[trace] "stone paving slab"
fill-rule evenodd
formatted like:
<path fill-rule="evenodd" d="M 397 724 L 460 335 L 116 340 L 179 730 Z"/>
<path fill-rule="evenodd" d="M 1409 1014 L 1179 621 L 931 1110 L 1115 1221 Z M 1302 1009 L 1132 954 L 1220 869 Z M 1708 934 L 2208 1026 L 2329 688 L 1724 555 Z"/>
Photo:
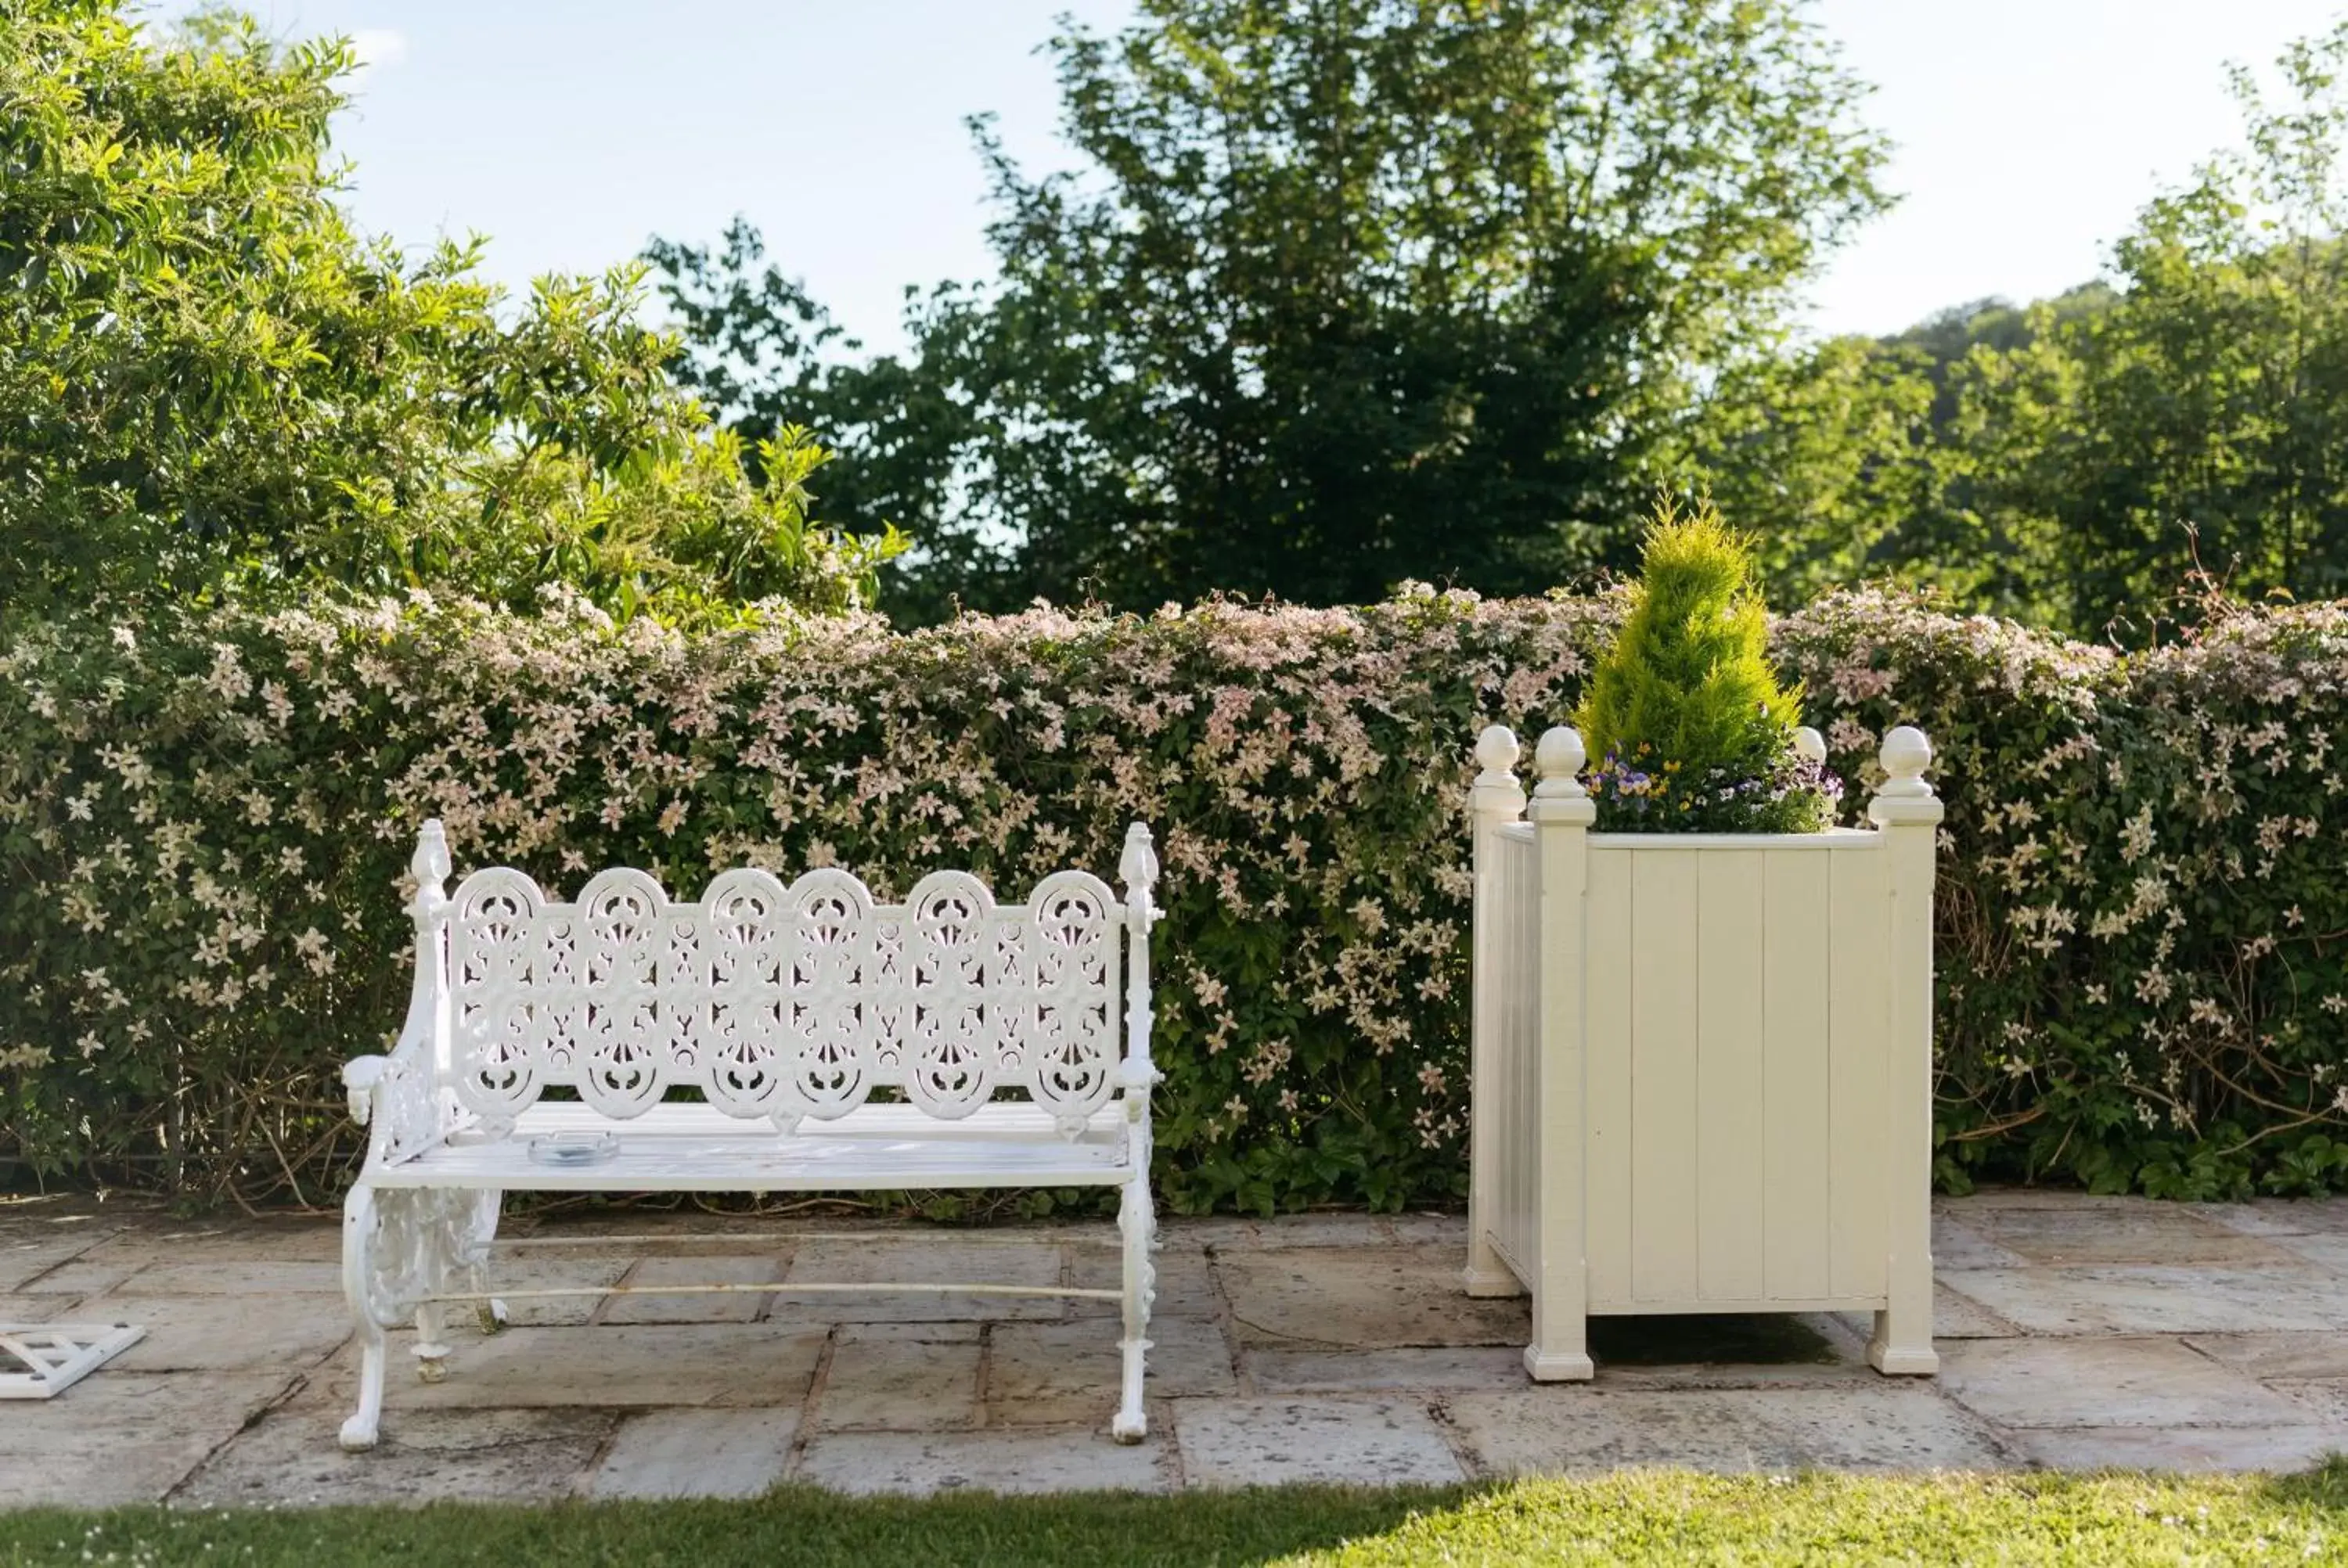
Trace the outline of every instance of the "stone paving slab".
<path fill-rule="evenodd" d="M 630 1255 L 582 1255 L 568 1251 L 534 1253 L 496 1255 L 488 1281 L 493 1288 L 517 1293 L 506 1300 L 509 1325 L 516 1327 L 582 1326 L 587 1324 L 603 1303 L 597 1295 L 530 1296 L 519 1294 L 529 1290 L 600 1287 L 620 1283 L 638 1260 Z"/>
<path fill-rule="evenodd" d="M 1941 1210 L 1933 1214 L 1931 1235 L 1934 1258 L 1937 1269 L 2026 1267 L 2030 1260 L 1993 1242 L 1981 1229 Z"/>
<path fill-rule="evenodd" d="M 1189 1402 L 1177 1407 L 1176 1428 L 1186 1480 L 1191 1486 L 1222 1488 L 1316 1482 L 1385 1485 L 1454 1482 L 1466 1478 L 1458 1460 L 1424 1403 L 1407 1399 L 1356 1399 L 1304 1398 Z"/>
<path fill-rule="evenodd" d="M 712 1410 L 654 1409 L 623 1418 L 601 1460 L 581 1487 L 585 1495 L 600 1499 L 743 1498 L 759 1496 L 783 1478 L 799 1426 L 800 1413 L 795 1409 L 727 1409 Z"/>
<path fill-rule="evenodd" d="M 2031 1264 L 2073 1267 L 2114 1265 L 2210 1266 L 2267 1266 L 2288 1263 L 2291 1258 L 2271 1242 L 2240 1233 L 2182 1206 L 2115 1212 L 2056 1207 L 1985 1208 L 1967 1224 L 1998 1247 Z M 1949 1266 L 1976 1266 L 1971 1263 L 1959 1266 L 1952 1256 Z"/>
<path fill-rule="evenodd" d="M 1929 1389 L 1877 1383 L 1831 1389 L 1725 1389 L 1664 1392 L 1599 1389 L 1533 1389 L 1459 1397 L 1449 1401 L 1447 1412 L 1485 1472 L 1504 1475 L 1588 1475 L 1632 1466 L 1677 1465 L 1715 1471 L 1787 1471 L 1813 1466 L 1858 1471 L 2006 1469 L 2013 1461 L 1987 1427 Z"/>
<path fill-rule="evenodd" d="M 1521 1349 L 1513 1347 L 1404 1348 L 1367 1356 L 1354 1351 L 1258 1348 L 1245 1351 L 1244 1365 L 1257 1388 L 1268 1393 L 1371 1391 L 1389 1389 L 1447 1390 L 1514 1389 L 1526 1383 Z"/>
<path fill-rule="evenodd" d="M 26 1235 L 0 1241 L 0 1292 L 35 1291 L 50 1294 L 73 1292 L 73 1286 L 43 1283 L 45 1277 L 67 1266 L 103 1239 L 100 1235 Z"/>
<path fill-rule="evenodd" d="M 829 1430 L 914 1430 L 965 1428 L 976 1425 L 983 1344 L 967 1339 L 945 1342 L 860 1339 L 835 1346 L 817 1411 L 819 1422 Z"/>
<path fill-rule="evenodd" d="M 161 1501 L 198 1466 L 240 1434 L 252 1417 L 281 1398 L 294 1382 L 293 1374 L 273 1372 L 143 1374 L 107 1367 L 53 1399 L 0 1406 L 0 1507 L 68 1502 L 90 1507 Z"/>
<path fill-rule="evenodd" d="M 75 1320 L 137 1324 L 146 1330 L 143 1338 L 108 1365 L 140 1371 L 268 1369 L 305 1370 L 330 1356 L 353 1332 L 349 1308 L 341 1295 L 259 1293 L 246 1296 L 217 1293 L 197 1296 L 103 1295 L 75 1306 Z"/>
<path fill-rule="evenodd" d="M 826 1334 L 792 1325 L 613 1325 L 588 1329 L 511 1328 L 489 1337 L 464 1328 L 452 1333 L 446 1380 L 425 1384 L 413 1371 L 412 1336 L 394 1334 L 386 1399 L 387 1411 L 453 1408 L 607 1407 L 730 1405 L 795 1405 L 806 1396 L 826 1343 Z M 297 1400 L 346 1410 L 355 1399 L 358 1351 L 348 1346 L 309 1379 Z"/>
<path fill-rule="evenodd" d="M 1155 1256 L 1155 1297 L 1152 1308 L 1153 1321 L 1161 1317 L 1218 1317 L 1226 1306 L 1205 1247 L 1168 1244 Z M 1122 1289 L 1122 1258 L 1117 1249 L 1103 1247 L 1071 1247 L 1067 1283 L 1074 1288 Z M 1082 1318 L 1117 1318 L 1122 1312 L 1120 1302 L 1078 1300 L 1071 1303 L 1070 1316 Z"/>
<path fill-rule="evenodd" d="M 617 1418 L 602 1409 L 419 1409 L 386 1421 L 380 1446 L 365 1453 L 345 1453 L 336 1443 L 343 1410 L 291 1406 L 272 1412 L 201 1467 L 172 1498 L 186 1504 L 230 1505 L 276 1502 L 313 1505 L 384 1503 L 420 1504 L 443 1501 L 549 1501 L 572 1494 L 587 1465 L 611 1437 Z"/>
<path fill-rule="evenodd" d="M 144 1264 L 124 1257 L 89 1261 L 79 1255 L 86 1248 L 71 1248 L 61 1260 L 30 1268 L 15 1288 L 25 1293 L 88 1296 L 112 1292 L 141 1269 Z"/>
<path fill-rule="evenodd" d="M 1122 1360 L 1116 1334 L 1097 1318 L 1061 1324 L 1004 1323 L 992 1327 L 986 1367 L 985 1400 L 988 1425 L 1013 1426 L 1106 1424 L 1120 1396 Z M 1226 1338 L 1216 1324 L 1197 1318 L 1152 1317 L 1147 1390 L 1153 1399 L 1192 1399 L 1234 1395 L 1240 1391 Z"/>
<path fill-rule="evenodd" d="M 890 1493 L 926 1495 L 953 1490 L 1025 1493 L 1072 1491 L 1165 1491 L 1171 1489 L 1167 1445 L 1159 1436 L 1132 1447 L 1113 1442 L 1097 1431 L 987 1431 L 932 1433 L 839 1433 L 817 1436 L 808 1445 L 792 1477 L 852 1494 Z"/>
<path fill-rule="evenodd" d="M 521 1298 L 525 1288 L 633 1282 L 962 1280 L 1107 1288 L 1118 1280 L 1114 1231 L 1097 1223 L 949 1230 L 678 1213 L 513 1219 L 499 1251 L 489 1272 L 516 1326 L 489 1337 L 459 1313 L 446 1382 L 418 1381 L 407 1333 L 396 1333 L 381 1450 L 346 1457 L 334 1437 L 354 1398 L 356 1358 L 340 1298 L 334 1219 L 187 1221 L 121 1205 L 1 1204 L 0 1316 L 143 1321 L 149 1340 L 52 1402 L 0 1408 L 0 1503 L 65 1500 L 271 1501 L 751 1494 L 780 1479 L 867 1491 L 1225 1486 L 1305 1479 L 1374 1484 L 1667 1464 L 1727 1470 L 2088 1467 L 2291 1468 L 2348 1445 L 2348 1203 L 2191 1205 L 2007 1191 L 1935 1204 L 1941 1378 L 1886 1381 L 1863 1365 L 1867 1316 L 1594 1321 L 1595 1383 L 1536 1387 L 1521 1372 L 1527 1302 L 1468 1299 L 1457 1286 L 1466 1227 L 1457 1214 L 1169 1220 L 1163 1232 L 1145 1445 L 1126 1449 L 1106 1436 L 1120 1371 L 1114 1302 L 806 1294 Z"/>
<path fill-rule="evenodd" d="M 339 1266 L 342 1252 L 342 1227 L 339 1219 L 328 1218 L 242 1218 L 208 1224 L 173 1223 L 153 1232 L 145 1228 L 103 1235 L 79 1255 L 85 1262 L 139 1266 L 163 1259 L 174 1262 L 219 1262 L 253 1264 L 312 1263 Z"/>
<path fill-rule="evenodd" d="M 2306 1379 L 2348 1378 L 2348 1333 L 2252 1333 L 2235 1335 L 2194 1335 L 2183 1342 L 2198 1352 L 2260 1378 Z"/>
<path fill-rule="evenodd" d="M 2246 1375 L 2222 1366 L 2174 1339 L 2142 1337 L 1971 1341 L 1941 1347 L 1941 1391 L 1983 1418 L 2008 1428 L 2216 1426 L 2289 1425 L 2302 1413 Z"/>
<path fill-rule="evenodd" d="M 950 1235 L 910 1235 L 903 1241 L 878 1243 L 808 1242 L 798 1247 L 786 1280 L 819 1283 L 991 1284 L 1056 1288 L 1063 1285 L 1066 1261 L 1062 1245 L 968 1240 Z M 778 1296 L 778 1305 L 842 1322 L 1061 1318 L 1065 1303 L 1056 1298 L 937 1295 L 901 1295 L 877 1291 L 869 1296 L 832 1294 Z"/>
<path fill-rule="evenodd" d="M 2192 1210 L 2243 1234 L 2260 1235 L 2288 1235 L 2318 1234 L 2348 1235 L 2348 1199 L 2260 1199 L 2243 1204 L 2187 1205 Z"/>
<path fill-rule="evenodd" d="M 2324 1233 L 2274 1237 L 2273 1245 L 2301 1259 L 2333 1272 L 2348 1272 L 2348 1234 Z"/>
<path fill-rule="evenodd" d="M 761 1317 L 771 1296 L 765 1293 L 740 1291 L 675 1295 L 622 1295 L 610 1297 L 598 1321 L 608 1324 L 749 1323 Z M 633 1290 L 649 1290 L 664 1285 L 720 1284 L 751 1286 L 780 1282 L 788 1270 L 784 1254 L 764 1255 L 662 1255 L 644 1258 L 629 1270 L 620 1283 Z"/>
<path fill-rule="evenodd" d="M 1529 1334 L 1529 1307 L 1525 1298 L 1471 1299 L 1459 1287 L 1462 1254 L 1433 1246 L 1282 1248 L 1218 1255 L 1217 1267 L 1244 1343 L 1299 1342 L 1365 1349 L 1452 1345 L 1525 1345 Z"/>
<path fill-rule="evenodd" d="M 66 1317 L 77 1307 L 81 1297 L 70 1295 L 54 1295 L 0 1293 L 0 1323 L 31 1324 Z"/>
<path fill-rule="evenodd" d="M 2315 1418 L 2337 1432 L 2348 1433 L 2348 1378 L 2322 1378 L 2319 1379 L 2270 1381 L 2266 1387 L 2304 1406 Z"/>
<path fill-rule="evenodd" d="M 2144 1266 L 1950 1271 L 1941 1282 L 2033 1334 L 2052 1336 L 2213 1333 L 2348 1328 L 2348 1293 L 2342 1276 L 2295 1262 L 2269 1267 L 2214 1266 Z"/>
<path fill-rule="evenodd" d="M 2339 1430 L 2311 1426 L 2262 1427 L 2247 1426 L 2222 1428 L 2104 1428 L 2027 1430 L 2015 1434 L 2015 1441 L 2024 1457 L 2045 1468 L 2069 1470 L 2129 1468 L 2186 1472 L 2294 1471 L 2309 1468 L 2333 1454 L 2348 1450 L 2348 1440 Z"/>
<path fill-rule="evenodd" d="M 170 1296 L 216 1295 L 238 1297 L 284 1294 L 338 1295 L 344 1287 L 340 1263 L 264 1260 L 255 1261 L 197 1258 L 180 1260 L 165 1252 L 154 1261 L 138 1265 L 130 1249 L 124 1249 L 119 1261 L 132 1265 L 110 1290 L 123 1296 Z M 109 1270 L 117 1266 L 116 1258 L 98 1259 L 86 1255 L 60 1273 L 81 1269 Z"/>

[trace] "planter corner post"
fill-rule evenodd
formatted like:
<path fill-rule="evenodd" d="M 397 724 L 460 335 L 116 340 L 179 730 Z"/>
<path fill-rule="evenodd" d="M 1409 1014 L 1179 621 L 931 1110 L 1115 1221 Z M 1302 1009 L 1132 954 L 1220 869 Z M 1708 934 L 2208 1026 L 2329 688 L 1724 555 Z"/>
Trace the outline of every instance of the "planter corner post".
<path fill-rule="evenodd" d="M 1936 848 L 1944 807 L 1922 775 L 1933 755 L 1923 733 L 1903 724 L 1885 735 L 1879 758 L 1887 777 L 1869 803 L 1869 819 L 1884 834 L 1892 914 L 1890 981 L 1892 1144 L 1915 1168 L 1894 1171 L 1890 1194 L 1887 1309 L 1878 1311 L 1868 1351 L 1869 1363 L 1884 1374 L 1931 1375 L 1939 1368 L 1931 1340 L 1934 1284 L 1931 1244 L 1931 1170 L 1933 1051 L 1933 912 Z"/>
<path fill-rule="evenodd" d="M 1595 1375 L 1587 1347 L 1585 1038 L 1586 905 L 1589 835 L 1596 807 L 1578 777 L 1586 761 L 1585 745 L 1576 730 L 1560 725 L 1544 733 L 1536 750 L 1537 782 L 1529 809 L 1540 862 L 1538 1040 L 1536 1090 L 1540 1128 L 1536 1215 L 1538 1253 L 1532 1337 L 1524 1356 L 1528 1373 L 1538 1381 L 1585 1380 Z"/>
<path fill-rule="evenodd" d="M 1496 946 L 1503 937 L 1498 891 L 1498 852 L 1494 842 L 1501 827 L 1520 821 L 1527 799 L 1513 770 L 1522 750 L 1515 733 L 1505 725 L 1493 724 L 1481 731 L 1474 750 L 1479 770 L 1470 789 L 1468 805 L 1472 829 L 1471 1047 L 1469 1243 L 1463 1284 L 1469 1296 L 1507 1296 L 1523 1294 L 1523 1286 L 1492 1245 L 1491 1233 L 1498 1218 L 1493 1210 L 1499 1182 L 1499 1136 L 1495 1124 L 1498 1108 L 1485 1088 L 1494 1081 L 1499 1050 Z"/>

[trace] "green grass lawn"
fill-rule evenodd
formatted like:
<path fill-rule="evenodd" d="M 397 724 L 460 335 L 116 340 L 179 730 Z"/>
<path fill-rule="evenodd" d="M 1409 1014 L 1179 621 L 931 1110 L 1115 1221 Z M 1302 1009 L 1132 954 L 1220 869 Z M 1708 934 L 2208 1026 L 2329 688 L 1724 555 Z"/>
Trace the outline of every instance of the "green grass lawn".
<path fill-rule="evenodd" d="M 1632 1472 L 1599 1481 L 1385 1491 L 1303 1489 L 1147 1498 L 1099 1494 L 1033 1499 L 958 1495 L 932 1500 L 853 1500 L 795 1487 L 755 1501 L 221 1512 L 140 1508 L 87 1512 L 40 1509 L 0 1514 L 0 1564 L 239 1563 L 321 1568 L 377 1563 L 788 1565 L 792 1568 L 976 1565 L 1562 1563 L 1890 1562 L 2110 1564 L 2199 1563 L 2348 1563 L 2348 1458 L 2305 1475 L 2230 1479 L 2037 1475 L 1894 1479 L 1826 1475 L 1718 1478 L 1679 1472 Z"/>

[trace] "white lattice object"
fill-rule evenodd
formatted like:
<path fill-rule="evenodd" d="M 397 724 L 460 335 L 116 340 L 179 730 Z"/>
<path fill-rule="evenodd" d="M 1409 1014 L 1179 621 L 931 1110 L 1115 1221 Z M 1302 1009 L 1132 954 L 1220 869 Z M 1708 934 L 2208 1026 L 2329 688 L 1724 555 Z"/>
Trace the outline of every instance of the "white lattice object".
<path fill-rule="evenodd" d="M 924 876 L 901 905 L 883 905 L 846 871 L 813 870 L 788 886 L 754 868 L 721 873 L 696 903 L 675 903 L 643 871 L 605 870 L 568 903 L 551 900 L 521 872 L 497 866 L 470 874 L 449 897 L 447 843 L 438 822 L 425 824 L 415 859 L 417 958 L 407 1023 L 389 1057 L 361 1057 L 345 1069 L 354 1115 L 373 1127 L 367 1159 L 346 1203 L 345 1282 L 366 1347 L 360 1409 L 342 1430 L 345 1447 L 372 1447 L 379 1427 L 386 1328 L 414 1318 L 424 1375 L 442 1375 L 441 1311 L 453 1301 L 489 1299 L 482 1277 L 502 1190 L 870 1191 L 908 1188 L 1113 1185 L 1122 1188 L 1124 1376 L 1114 1435 L 1138 1441 L 1151 1272 L 1149 932 L 1159 866 L 1147 827 L 1129 828 L 1119 869 L 1125 897 L 1083 871 L 1047 876 L 1020 906 L 1000 906 L 978 879 L 959 871 Z M 531 1159 L 533 1141 L 603 1131 L 617 1134 L 613 1158 L 566 1169 Z"/>
<path fill-rule="evenodd" d="M 56 1396 L 144 1337 L 144 1327 L 129 1325 L 0 1324 L 0 1399 L 46 1399 Z"/>

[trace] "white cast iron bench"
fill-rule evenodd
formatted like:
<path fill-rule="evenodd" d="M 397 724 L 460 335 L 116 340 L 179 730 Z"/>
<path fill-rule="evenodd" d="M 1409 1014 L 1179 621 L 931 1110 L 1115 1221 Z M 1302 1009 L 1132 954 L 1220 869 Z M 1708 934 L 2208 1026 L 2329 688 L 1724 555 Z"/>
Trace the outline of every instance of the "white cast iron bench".
<path fill-rule="evenodd" d="M 417 959 L 410 1009 L 393 1051 L 345 1065 L 352 1113 L 372 1129 L 365 1163 L 345 1204 L 344 1276 L 364 1350 L 359 1409 L 340 1430 L 344 1448 L 368 1449 L 378 1440 L 388 1329 L 413 1319 L 425 1379 L 446 1375 L 445 1311 L 459 1302 L 489 1310 L 484 1271 L 504 1191 L 854 1192 L 951 1188 L 1117 1186 L 1123 1280 L 1119 1290 L 972 1286 L 776 1283 L 781 1295 L 893 1289 L 1117 1299 L 1122 1304 L 1122 1388 L 1112 1434 L 1139 1441 L 1154 1225 L 1148 1181 L 1152 1066 L 1148 943 L 1158 864 L 1147 827 L 1129 828 L 1120 863 L 1124 900 L 1089 873 L 1046 876 L 1022 906 L 998 907 L 978 879 L 958 871 L 923 876 L 902 905 L 880 906 L 859 879 L 836 868 L 810 871 L 788 886 L 755 868 L 722 872 L 697 903 L 673 904 L 643 871 L 604 870 L 570 903 L 551 902 L 519 870 L 487 867 L 444 893 L 451 865 L 440 824 L 425 823 L 414 857 Z M 1117 1027 L 1119 938 L 1127 953 L 1123 1050 Z"/>

